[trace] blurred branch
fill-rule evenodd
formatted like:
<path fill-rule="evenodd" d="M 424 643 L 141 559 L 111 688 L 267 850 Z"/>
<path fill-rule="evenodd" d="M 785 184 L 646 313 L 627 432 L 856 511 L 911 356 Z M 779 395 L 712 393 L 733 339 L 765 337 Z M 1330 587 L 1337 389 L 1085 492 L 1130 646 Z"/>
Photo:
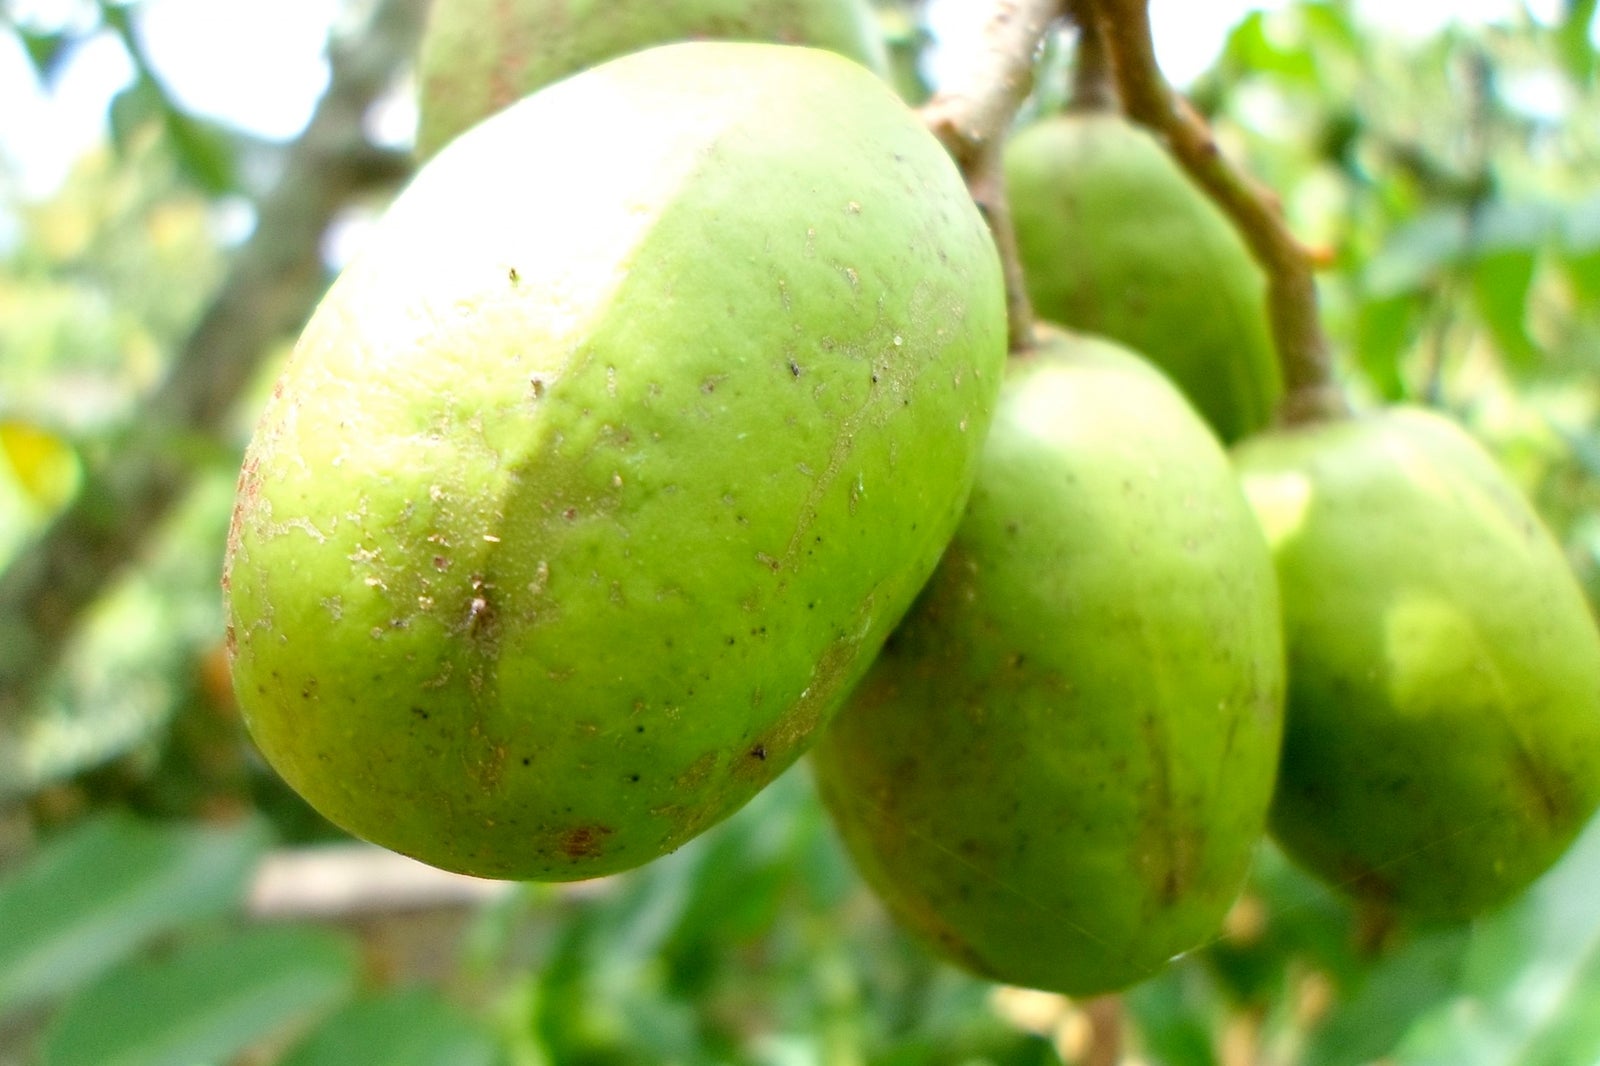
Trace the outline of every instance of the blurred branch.
<path fill-rule="evenodd" d="M 1268 312 L 1286 389 L 1278 417 L 1287 423 L 1342 417 L 1349 409 L 1332 376 L 1329 345 L 1320 321 L 1311 256 L 1287 228 L 1276 195 L 1224 158 L 1205 120 L 1181 97 L 1172 91 L 1158 67 L 1152 43 L 1147 0 L 1085 0 L 1084 6 L 1092 9 L 1111 58 L 1125 112 L 1135 121 L 1153 130 L 1191 177 L 1232 220 L 1266 274 L 1268 283 Z"/>
<path fill-rule="evenodd" d="M 0 752 L 23 728 L 42 688 L 86 608 L 93 603 L 179 498 L 190 480 L 189 465 L 162 448 L 162 441 L 193 434 L 220 435 L 233 406 L 274 341 L 300 328 L 327 285 L 320 249 L 323 234 L 340 208 L 361 194 L 402 181 L 412 166 L 404 154 L 373 148 L 362 131 L 365 114 L 413 52 L 424 11 L 424 0 L 381 0 L 360 34 L 333 50 L 331 82 L 303 135 L 288 151 L 280 180 L 257 204 L 256 229 L 235 255 L 224 281 L 183 344 L 165 380 L 148 399 L 138 421 L 103 464 L 89 472 L 76 501 L 0 575 Z"/>
<path fill-rule="evenodd" d="M 1117 1066 L 1122 1060 L 1122 999 L 1115 995 L 1103 995 L 1092 1000 L 1084 1007 L 1090 1023 L 1090 1039 L 1088 1048 L 1080 1060 L 1082 1066 Z"/>
<path fill-rule="evenodd" d="M 1067 0 L 1071 19 L 1078 28 L 1073 67 L 1073 80 L 1067 108 L 1079 113 L 1103 113 L 1120 111 L 1114 74 L 1101 32 L 1093 17 L 1093 9 L 1088 0 Z"/>
<path fill-rule="evenodd" d="M 516 889 L 514 883 L 480 879 L 444 871 L 372 845 L 354 843 L 321 845 L 275 851 L 264 860 L 252 879 L 247 906 L 252 917 L 274 919 L 333 919 L 417 909 L 476 906 L 503 897 Z M 579 882 L 559 887 L 584 893 L 598 882 Z"/>
<path fill-rule="evenodd" d="M 1003 143 L 1019 107 L 1032 89 L 1034 65 L 1045 33 L 1063 13 L 1062 0 L 992 0 L 986 22 L 956 73 L 921 110 L 924 121 L 945 146 L 961 170 L 973 198 L 988 223 L 1001 257 L 1007 293 L 1010 350 L 1019 351 L 1032 345 L 1032 312 L 1026 292 L 1003 182 L 1002 159 Z"/>

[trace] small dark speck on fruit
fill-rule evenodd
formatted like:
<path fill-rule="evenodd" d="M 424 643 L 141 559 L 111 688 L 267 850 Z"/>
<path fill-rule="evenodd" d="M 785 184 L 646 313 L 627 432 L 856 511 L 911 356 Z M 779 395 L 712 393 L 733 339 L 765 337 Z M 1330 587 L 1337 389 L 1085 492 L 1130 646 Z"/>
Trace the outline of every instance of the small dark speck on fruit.
<path fill-rule="evenodd" d="M 434 567 L 438 570 L 443 571 L 449 567 L 449 561 L 444 555 L 435 555 L 432 560 Z"/>
<path fill-rule="evenodd" d="M 727 645 L 732 646 L 736 643 L 736 638 L 731 635 L 725 638 Z"/>
<path fill-rule="evenodd" d="M 576 508 L 570 507 L 563 511 L 563 518 L 570 520 L 574 520 L 577 516 L 578 513 Z"/>
<path fill-rule="evenodd" d="M 421 707 L 413 706 L 410 712 L 423 720 L 428 720 L 431 716 L 428 711 Z"/>
<path fill-rule="evenodd" d="M 636 773 L 630 774 L 628 780 L 632 783 L 636 783 L 640 781 L 640 775 Z"/>
<path fill-rule="evenodd" d="M 524 757 L 520 760 L 523 766 L 531 766 L 531 757 Z"/>
<path fill-rule="evenodd" d="M 750 750 L 750 756 L 763 761 L 767 758 L 767 753 L 764 745 L 758 744 Z"/>
<path fill-rule="evenodd" d="M 508 277 L 511 283 L 515 284 L 519 282 L 520 276 L 515 267 L 511 267 L 508 271 Z"/>
<path fill-rule="evenodd" d="M 634 731 L 638 734 L 643 734 L 645 731 L 645 727 L 642 725 L 637 725 Z"/>
<path fill-rule="evenodd" d="M 788 367 L 792 376 L 796 378 L 800 377 L 802 372 L 801 368 L 795 360 L 791 359 L 788 362 Z"/>

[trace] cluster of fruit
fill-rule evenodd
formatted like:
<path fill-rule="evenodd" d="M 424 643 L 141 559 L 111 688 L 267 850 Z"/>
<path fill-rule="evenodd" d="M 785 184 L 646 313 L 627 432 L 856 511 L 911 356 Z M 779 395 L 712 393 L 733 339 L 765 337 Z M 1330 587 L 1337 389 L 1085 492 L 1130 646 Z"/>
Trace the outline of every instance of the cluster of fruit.
<path fill-rule="evenodd" d="M 309 322 L 246 454 L 224 576 L 236 688 L 254 737 L 272 764 L 324 814 L 355 833 L 442 867 L 488 876 L 560 881 L 624 870 L 665 854 L 731 813 L 809 749 L 825 802 L 864 875 L 906 925 L 969 969 L 1015 983 L 1085 994 L 1131 984 L 1214 933 L 1268 824 L 1291 854 L 1334 883 L 1425 915 L 1466 915 L 1513 894 L 1550 865 L 1600 801 L 1600 636 L 1555 544 L 1490 460 L 1458 429 L 1419 411 L 1267 429 L 1282 388 L 1263 315 L 1263 281 L 1234 232 L 1150 138 L 1115 115 L 1068 114 L 1040 121 L 1010 142 L 1006 170 L 1030 294 L 1045 319 L 1036 348 L 1007 356 L 1003 273 L 990 235 L 949 155 L 881 79 L 882 52 L 866 12 L 848 0 L 637 0 L 592 13 L 573 0 L 436 0 L 422 63 L 421 170 Z M 656 43 L 689 36 L 778 43 Z"/>

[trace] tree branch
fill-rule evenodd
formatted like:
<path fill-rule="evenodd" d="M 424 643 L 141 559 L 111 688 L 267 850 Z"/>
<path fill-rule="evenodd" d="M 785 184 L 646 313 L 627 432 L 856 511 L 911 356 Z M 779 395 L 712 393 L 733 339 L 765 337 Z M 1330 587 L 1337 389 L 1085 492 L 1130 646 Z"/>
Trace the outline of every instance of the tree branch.
<path fill-rule="evenodd" d="M 1350 411 L 1332 376 L 1329 346 L 1320 322 L 1311 257 L 1288 230 L 1275 195 L 1233 165 L 1222 155 L 1209 127 L 1190 105 L 1171 90 L 1159 69 L 1152 44 L 1146 0 L 1087 0 L 1112 58 L 1125 113 L 1157 134 L 1192 178 L 1233 221 L 1268 277 L 1268 313 L 1286 388 L 1278 419 L 1288 424 L 1346 416 Z"/>
<path fill-rule="evenodd" d="M 1032 313 L 1025 288 L 1003 181 L 1002 158 L 1003 142 L 1018 109 L 1032 88 L 1035 60 L 1045 32 L 1063 13 L 1062 0 L 994 0 L 981 32 L 974 38 L 974 47 L 962 57 L 955 76 L 920 110 L 925 122 L 945 146 L 961 170 L 973 198 L 988 223 L 1001 257 L 1007 296 L 1010 349 L 1015 352 L 1032 346 Z"/>
<path fill-rule="evenodd" d="M 182 494 L 190 481 L 191 469 L 164 444 L 197 433 L 220 437 L 231 409 L 273 342 L 301 327 L 327 283 L 320 250 L 323 233 L 339 209 L 361 193 L 402 180 L 411 168 L 407 157 L 373 148 L 362 133 L 365 113 L 415 49 L 425 6 L 423 0 L 382 0 L 359 38 L 333 52 L 331 81 L 304 134 L 288 151 L 282 176 L 257 205 L 256 229 L 233 259 L 226 278 L 180 349 L 166 378 L 147 401 L 139 419 L 103 465 L 90 471 L 76 500 L 0 576 L 0 751 L 26 723 L 41 689 L 87 607 L 96 600 Z"/>

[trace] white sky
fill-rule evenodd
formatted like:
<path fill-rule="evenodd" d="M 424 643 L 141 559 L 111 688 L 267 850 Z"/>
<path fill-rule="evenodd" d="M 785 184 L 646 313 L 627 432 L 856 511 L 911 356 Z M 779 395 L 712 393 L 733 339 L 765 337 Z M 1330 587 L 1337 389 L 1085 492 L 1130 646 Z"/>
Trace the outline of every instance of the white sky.
<path fill-rule="evenodd" d="M 145 0 L 137 6 L 141 38 L 167 85 L 183 106 L 269 138 L 288 139 L 301 130 L 328 78 L 322 48 L 341 0 Z M 70 60 L 53 92 L 45 93 L 36 83 L 21 47 L 10 34 L 0 34 L 0 198 L 45 196 L 60 183 L 75 158 L 106 135 L 106 108 L 112 96 L 132 79 L 132 67 L 117 41 L 105 34 L 93 40 Z M 1249 9 L 1282 7 L 1284 0 L 1151 0 L 1161 62 L 1172 80 L 1183 85 L 1210 65 L 1231 26 Z M 1522 8 L 1518 0 L 1357 0 L 1361 17 L 1401 32 L 1425 33 L 1452 18 L 1465 22 L 1495 21 L 1514 16 Z M 58 25 L 86 6 L 73 0 L 21 0 L 12 4 L 13 15 L 46 26 Z M 930 17 L 936 31 L 970 26 L 972 0 L 932 0 Z M 1537 17 L 1555 18 L 1562 0 L 1526 0 Z"/>

